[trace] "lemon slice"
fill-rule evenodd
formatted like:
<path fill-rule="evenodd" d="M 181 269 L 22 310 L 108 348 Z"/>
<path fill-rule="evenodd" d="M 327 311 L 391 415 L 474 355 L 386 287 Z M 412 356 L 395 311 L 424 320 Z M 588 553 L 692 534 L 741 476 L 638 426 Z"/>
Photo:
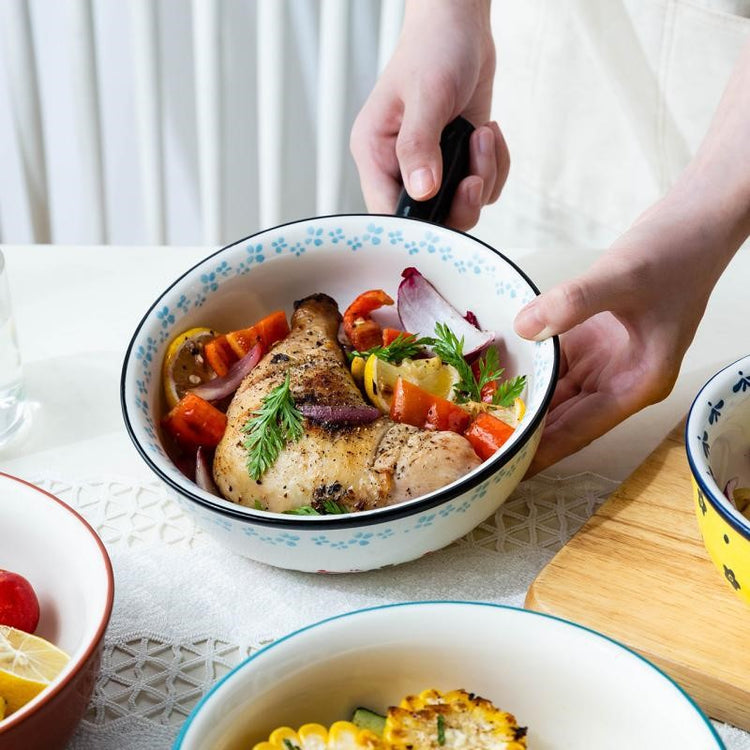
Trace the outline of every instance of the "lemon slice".
<path fill-rule="evenodd" d="M 372 403 L 385 413 L 389 412 L 394 388 L 399 376 L 438 397 L 451 400 L 453 385 L 459 381 L 459 375 L 455 368 L 442 362 L 438 357 L 413 360 L 405 359 L 398 365 L 380 359 L 375 355 L 370 355 L 365 364 L 364 371 L 364 380 L 365 392 Z"/>
<path fill-rule="evenodd" d="M 0 696 L 0 721 L 5 718 L 6 714 L 6 702 L 4 698 Z"/>
<path fill-rule="evenodd" d="M 164 392 L 168 407 L 172 409 L 188 390 L 212 379 L 215 375 L 203 355 L 203 346 L 217 335 L 216 331 L 203 327 L 197 327 L 188 330 L 175 337 L 170 343 L 163 361 L 162 374 Z"/>
<path fill-rule="evenodd" d="M 7 714 L 12 714 L 36 696 L 57 677 L 69 661 L 69 656 L 60 649 L 41 637 L 26 633 L 8 626 L 0 626 L 0 694 L 6 703 L 5 710 Z"/>
<path fill-rule="evenodd" d="M 522 420 L 526 410 L 526 406 L 524 402 L 520 397 L 516 397 L 512 405 L 508 407 L 493 407 L 489 410 L 491 414 L 497 417 L 511 426 L 515 428 Z"/>
<path fill-rule="evenodd" d="M 352 359 L 351 366 L 351 372 L 358 385 L 363 385 L 364 373 L 366 362 L 363 357 L 356 356 Z"/>
<path fill-rule="evenodd" d="M 520 397 L 516 397 L 511 405 L 507 407 L 503 406 L 495 406 L 489 403 L 470 401 L 461 405 L 474 417 L 481 413 L 488 413 L 500 419 L 507 424 L 514 428 L 518 426 L 523 418 L 526 410 L 526 406 L 524 402 Z"/>

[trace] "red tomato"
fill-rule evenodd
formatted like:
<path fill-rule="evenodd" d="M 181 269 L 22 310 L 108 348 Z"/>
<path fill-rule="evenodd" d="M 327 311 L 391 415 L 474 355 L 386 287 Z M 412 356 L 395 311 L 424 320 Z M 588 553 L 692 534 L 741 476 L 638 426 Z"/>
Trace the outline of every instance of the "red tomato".
<path fill-rule="evenodd" d="M 0 625 L 10 626 L 28 633 L 33 633 L 38 625 L 40 613 L 38 600 L 33 588 L 27 579 L 16 573 L 0 569 Z"/>

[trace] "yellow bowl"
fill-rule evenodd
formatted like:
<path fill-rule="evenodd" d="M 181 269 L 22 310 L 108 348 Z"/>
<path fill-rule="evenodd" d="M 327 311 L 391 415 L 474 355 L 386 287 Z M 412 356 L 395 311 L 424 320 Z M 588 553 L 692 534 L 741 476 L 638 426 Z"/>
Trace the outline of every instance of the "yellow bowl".
<path fill-rule="evenodd" d="M 688 414 L 685 437 L 687 454 L 692 476 L 696 515 L 705 546 L 712 560 L 727 583 L 740 598 L 750 605 L 750 519 L 733 504 L 725 492 L 728 483 L 735 479 L 739 487 L 750 487 L 750 354 L 720 371 L 706 383 L 696 397 Z M 750 514 L 750 508 L 744 512 Z"/>

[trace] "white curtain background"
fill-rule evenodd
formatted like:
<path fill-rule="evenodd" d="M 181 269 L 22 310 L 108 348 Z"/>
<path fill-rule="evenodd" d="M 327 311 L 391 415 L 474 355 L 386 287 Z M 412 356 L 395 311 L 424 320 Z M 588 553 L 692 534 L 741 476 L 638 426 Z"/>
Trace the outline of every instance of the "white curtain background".
<path fill-rule="evenodd" d="M 28 0 L 35 44 L 51 210 L 52 242 L 86 244 L 95 241 L 87 187 L 77 166 L 88 144 L 80 139 L 82 113 L 76 110 L 71 68 L 77 40 L 71 21 L 71 4 L 81 0 Z M 133 0 L 92 0 L 108 228 L 107 242 L 115 244 L 145 244 L 146 226 L 141 192 L 134 92 Z M 216 0 L 220 9 L 223 161 L 222 241 L 228 242 L 260 229 L 258 211 L 258 149 L 256 0 Z M 193 5 L 189 0 L 153 0 L 157 8 L 162 101 L 166 210 L 166 237 L 168 244 L 196 244 L 201 242 L 192 21 Z M 284 148 L 282 221 L 315 214 L 316 116 L 321 103 L 317 97 L 318 65 L 318 30 L 322 5 L 318 0 L 277 0 L 284 5 Z M 364 210 L 358 179 L 348 148 L 348 128 L 376 79 L 380 0 L 361 0 L 350 3 L 346 70 L 345 135 L 341 148 L 344 170 L 337 211 Z M 0 216 L 3 242 L 25 243 L 33 240 L 11 116 L 7 74 L 0 68 Z M 0 25 L 8 9 L 1 0 Z"/>
<path fill-rule="evenodd" d="M 502 125 L 513 157 L 510 178 L 500 202 L 486 211 L 473 233 L 502 249 L 517 247 L 606 246 L 671 185 L 700 143 L 737 56 L 750 31 L 750 0 L 493 0 L 493 22 L 499 58 L 492 114 Z M 9 2 L 28 2 L 35 42 L 51 208 L 52 242 L 85 243 L 95 242 L 90 199 L 80 169 L 86 144 L 70 74 L 75 42 L 70 6 L 83 0 L 0 0 L 0 25 Z M 147 241 L 135 117 L 132 3 L 141 0 L 92 0 L 109 242 L 136 245 Z M 206 0 L 220 6 L 222 129 L 221 241 L 229 242 L 261 229 L 259 214 L 258 146 L 256 0 Z M 199 244 L 203 238 L 198 170 L 192 23 L 193 3 L 189 0 L 153 0 L 157 7 L 166 185 L 166 241 L 171 244 Z M 319 98 L 319 29 L 323 0 L 279 0 L 284 13 L 284 76 L 282 193 L 281 222 L 316 214 L 316 130 L 320 108 L 329 106 Z M 335 211 L 347 212 L 364 210 L 358 180 L 348 147 L 349 127 L 377 77 L 381 0 L 349 0 L 343 134 L 338 155 L 344 170 Z M 32 242 L 28 208 L 23 190 L 6 77 L 0 68 L 0 230 L 4 242 Z"/>

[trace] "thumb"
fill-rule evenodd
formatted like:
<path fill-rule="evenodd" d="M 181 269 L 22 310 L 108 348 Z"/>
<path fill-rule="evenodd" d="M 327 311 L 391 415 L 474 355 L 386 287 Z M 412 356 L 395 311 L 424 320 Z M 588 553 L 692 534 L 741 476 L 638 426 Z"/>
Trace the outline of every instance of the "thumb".
<path fill-rule="evenodd" d="M 402 121 L 396 143 L 396 152 L 404 185 L 410 196 L 416 200 L 425 200 L 435 196 L 442 179 L 442 158 L 440 148 L 440 138 L 443 129 L 453 117 L 447 99 L 431 92 L 430 96 L 425 96 L 424 89 L 419 88 L 405 104 Z"/>
<path fill-rule="evenodd" d="M 575 279 L 561 283 L 537 297 L 524 307 L 517 315 L 514 322 L 514 331 L 524 338 L 539 341 L 565 332 L 600 312 L 615 309 L 627 292 L 610 267 L 609 272 L 600 266 Z"/>

